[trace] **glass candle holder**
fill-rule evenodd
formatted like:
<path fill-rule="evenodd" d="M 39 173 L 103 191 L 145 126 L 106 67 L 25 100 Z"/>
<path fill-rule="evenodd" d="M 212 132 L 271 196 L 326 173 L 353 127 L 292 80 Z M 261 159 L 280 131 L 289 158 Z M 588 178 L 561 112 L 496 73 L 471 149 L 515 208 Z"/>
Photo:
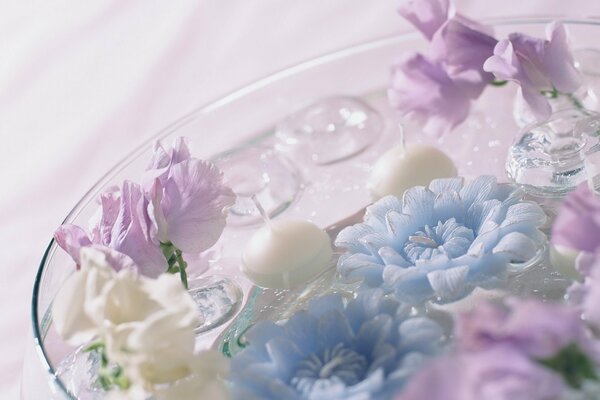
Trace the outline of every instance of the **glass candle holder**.
<path fill-rule="evenodd" d="M 596 173 L 590 169 L 586 168 L 586 164 L 598 157 L 600 150 L 599 132 L 600 122 L 600 114 L 591 111 L 571 109 L 556 113 L 546 122 L 526 128 L 521 136 L 514 145 L 510 148 L 506 164 L 506 169 L 509 180 L 520 185 L 531 194 L 541 197 L 562 197 L 575 188 L 578 184 L 589 179 L 594 180 Z"/>

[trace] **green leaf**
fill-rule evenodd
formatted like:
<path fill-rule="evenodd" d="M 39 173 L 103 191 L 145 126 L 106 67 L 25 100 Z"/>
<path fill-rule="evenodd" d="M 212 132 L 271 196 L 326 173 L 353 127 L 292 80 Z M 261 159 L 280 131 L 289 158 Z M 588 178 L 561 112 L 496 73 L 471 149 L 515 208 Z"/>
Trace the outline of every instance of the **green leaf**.
<path fill-rule="evenodd" d="M 594 364 L 586 354 L 575 344 L 571 344 L 563 349 L 552 358 L 538 360 L 539 363 L 556 372 L 562 375 L 566 382 L 573 388 L 580 389 L 585 380 L 598 380 L 598 376 Z"/>
<path fill-rule="evenodd" d="M 103 351 L 105 347 L 105 346 L 104 342 L 100 341 L 96 341 L 85 347 L 83 351 L 86 352 L 99 351 Z"/>
<path fill-rule="evenodd" d="M 116 386 L 118 386 L 120 389 L 125 390 L 129 388 L 130 384 L 130 382 L 128 378 L 124 375 L 124 371 L 123 370 L 120 366 L 116 366 L 112 371 L 112 380 Z"/>
<path fill-rule="evenodd" d="M 110 390 L 112 388 L 112 384 L 110 381 L 110 379 L 105 376 L 102 376 L 102 375 L 98 377 L 98 381 L 103 390 L 106 391 Z"/>

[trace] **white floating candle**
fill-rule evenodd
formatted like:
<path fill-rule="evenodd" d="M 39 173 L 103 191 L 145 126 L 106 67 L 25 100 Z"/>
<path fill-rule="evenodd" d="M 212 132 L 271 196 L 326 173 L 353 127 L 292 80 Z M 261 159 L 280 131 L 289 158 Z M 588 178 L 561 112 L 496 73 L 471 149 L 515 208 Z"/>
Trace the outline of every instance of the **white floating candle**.
<path fill-rule="evenodd" d="M 332 254 L 332 250 L 329 236 L 322 230 L 315 225 L 307 221 L 295 220 L 297 221 L 276 221 L 268 223 L 254 234 L 248 243 L 244 251 L 242 261 L 242 272 L 258 286 L 272 288 L 290 288 L 305 283 L 323 271 L 328 267 Z"/>
<path fill-rule="evenodd" d="M 443 152 L 433 146 L 421 145 L 414 145 L 406 149 L 401 145 L 392 148 L 380 157 L 374 165 L 367 183 L 371 196 L 374 201 L 387 195 L 403 196 L 404 191 L 416 185 L 426 186 L 434 179 L 457 176 L 457 168 L 450 158 Z"/>

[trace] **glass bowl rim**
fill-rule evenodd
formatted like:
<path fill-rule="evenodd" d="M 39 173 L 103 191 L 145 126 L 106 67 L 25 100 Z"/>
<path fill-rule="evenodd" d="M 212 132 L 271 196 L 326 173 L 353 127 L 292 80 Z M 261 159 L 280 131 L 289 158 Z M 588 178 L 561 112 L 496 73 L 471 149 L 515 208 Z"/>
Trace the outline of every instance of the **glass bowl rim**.
<path fill-rule="evenodd" d="M 67 223 L 77 217 L 81 210 L 100 187 L 125 168 L 140 155 L 150 147 L 152 143 L 169 135 L 202 115 L 224 106 L 250 93 L 289 77 L 326 63 L 402 41 L 419 34 L 413 28 L 404 31 L 348 46 L 320 55 L 281 69 L 276 72 L 266 75 L 203 105 L 176 119 L 167 126 L 145 140 L 108 171 L 89 189 L 68 214 L 61 224 Z M 39 292 L 46 262 L 58 246 L 52 237 L 44 253 L 36 274 L 32 292 L 31 319 L 34 345 L 43 369 L 49 374 L 49 384 L 54 384 L 58 387 L 62 394 L 73 400 L 77 400 L 57 375 L 47 356 L 43 341 L 42 332 L 38 315 L 38 302 Z M 585 17 L 569 18 L 558 15 L 533 15 L 531 16 L 515 16 L 486 18 L 482 20 L 487 24 L 497 26 L 531 24 L 536 25 L 546 24 L 555 20 L 559 20 L 567 25 L 583 25 L 600 26 L 600 17 L 589 16 Z"/>

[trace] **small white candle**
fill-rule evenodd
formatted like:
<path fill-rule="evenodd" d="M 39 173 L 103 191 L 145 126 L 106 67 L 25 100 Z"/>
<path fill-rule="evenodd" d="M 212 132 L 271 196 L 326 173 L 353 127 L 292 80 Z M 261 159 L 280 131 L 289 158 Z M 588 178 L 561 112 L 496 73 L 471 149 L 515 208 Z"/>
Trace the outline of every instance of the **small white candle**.
<path fill-rule="evenodd" d="M 406 149 L 401 144 L 392 148 L 379 158 L 374 165 L 367 183 L 373 201 L 388 195 L 393 195 L 401 197 L 406 190 L 414 186 L 426 186 L 434 179 L 457 176 L 457 168 L 450 158 L 443 152 L 433 146 L 423 145 L 414 145 Z"/>
<path fill-rule="evenodd" d="M 251 238 L 244 251 L 242 259 L 242 272 L 258 286 L 272 288 L 290 288 L 305 283 L 326 269 L 329 265 L 332 254 L 332 250 L 329 236 L 314 224 L 307 221 L 298 220 L 288 221 L 267 221 L 266 225 L 258 230 Z"/>

